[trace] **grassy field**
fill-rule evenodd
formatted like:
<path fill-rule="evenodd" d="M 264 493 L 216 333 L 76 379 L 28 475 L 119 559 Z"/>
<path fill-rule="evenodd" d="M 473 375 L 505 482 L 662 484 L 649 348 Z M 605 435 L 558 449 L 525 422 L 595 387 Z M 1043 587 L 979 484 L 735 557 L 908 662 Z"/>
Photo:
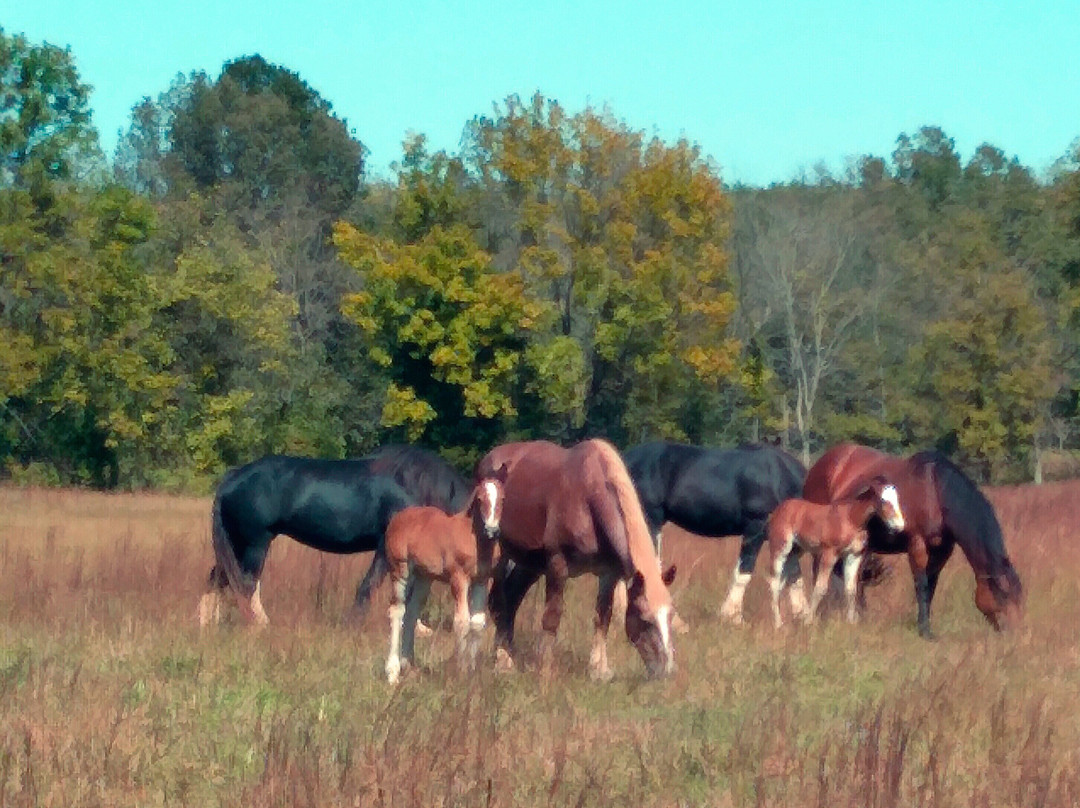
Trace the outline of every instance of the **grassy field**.
<path fill-rule="evenodd" d="M 903 559 L 894 560 L 892 578 L 869 594 L 870 612 L 857 629 L 832 619 L 814 628 L 772 631 L 764 582 L 756 577 L 747 595 L 748 625 L 734 629 L 716 620 L 737 546 L 668 532 L 664 551 L 681 569 L 672 591 L 692 631 L 676 639 L 679 670 L 669 681 L 646 681 L 640 661 L 621 633 L 611 637 L 614 682 L 595 685 L 586 676 L 595 583 L 587 577 L 571 583 L 554 678 L 543 682 L 531 670 L 500 676 L 486 667 L 467 679 L 452 670 L 448 598 L 435 596 L 431 617 L 441 631 L 419 645 L 422 671 L 390 689 L 381 677 L 387 642 L 384 591 L 365 625 L 342 620 L 368 557 L 328 558 L 279 538 L 271 552 L 262 590 L 272 625 L 260 634 L 234 619 L 200 637 L 194 611 L 211 562 L 206 499 L 0 488 L 0 806 L 495 806 L 528 805 L 738 806 L 747 805 L 882 806 L 1074 806 L 1080 800 L 1080 482 L 991 491 L 1028 596 L 1025 626 L 1008 636 L 993 635 L 973 605 L 973 578 L 959 551 L 945 570 L 932 617 L 939 639 L 931 644 L 916 637 L 911 578 Z M 520 614 L 521 657 L 528 663 L 538 634 L 539 600 L 533 593 Z"/>

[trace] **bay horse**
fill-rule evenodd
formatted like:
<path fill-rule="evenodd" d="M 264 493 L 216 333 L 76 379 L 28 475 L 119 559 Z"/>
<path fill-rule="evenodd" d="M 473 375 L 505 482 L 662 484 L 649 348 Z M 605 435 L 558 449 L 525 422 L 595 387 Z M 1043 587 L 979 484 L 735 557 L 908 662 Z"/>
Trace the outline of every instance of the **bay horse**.
<path fill-rule="evenodd" d="M 722 449 L 660 441 L 642 444 L 626 451 L 624 457 L 642 505 L 646 521 L 659 555 L 662 525 L 670 522 L 690 532 L 709 537 L 741 536 L 740 552 L 730 589 L 721 609 L 721 616 L 737 624 L 742 622 L 744 594 L 765 538 L 765 524 L 772 511 L 783 501 L 801 494 L 806 471 L 800 462 L 782 449 L 769 445 L 746 445 L 729 449 Z M 803 614 L 807 608 L 801 587 L 792 586 L 789 590 L 793 612 Z M 786 563 L 785 577 L 790 584 L 800 580 L 799 560 L 796 554 Z"/>
<path fill-rule="evenodd" d="M 905 518 L 904 530 L 891 532 L 880 520 L 872 519 L 868 526 L 868 548 L 876 553 L 907 553 L 914 580 L 919 635 L 931 639 L 930 609 L 942 568 L 958 544 L 976 576 L 975 605 L 997 631 L 1019 619 L 1024 602 L 1021 581 L 1007 553 L 1002 532 L 992 505 L 969 477 L 940 451 L 923 451 L 903 459 L 860 445 L 845 442 L 828 450 L 808 471 L 802 497 L 813 502 L 826 503 L 851 496 L 875 477 L 883 476 L 896 487 Z"/>
<path fill-rule="evenodd" d="M 608 441 L 590 439 L 567 449 L 546 441 L 508 444 L 495 448 L 479 462 L 474 479 L 482 479 L 504 465 L 507 471 L 499 533 L 501 553 L 489 599 L 489 609 L 496 626 L 497 665 L 505 670 L 513 667 L 512 651 L 516 613 L 527 589 L 543 575 L 545 579 L 545 600 L 540 647 L 540 671 L 549 674 L 554 641 L 561 619 L 566 579 L 589 572 L 599 576 L 594 641 L 590 659 L 590 675 L 597 679 L 610 679 L 606 642 L 616 581 L 627 580 L 629 592 L 625 626 L 628 639 L 636 647 L 651 677 L 675 670 L 671 631 L 672 602 L 668 588 L 674 577 L 674 567 L 662 575 L 633 483 L 617 451 Z M 508 591 L 503 583 L 512 570 L 520 585 Z"/>
<path fill-rule="evenodd" d="M 434 453 L 408 446 L 387 446 L 362 459 L 326 460 L 271 455 L 227 472 L 217 487 L 212 508 L 211 531 L 215 559 L 206 590 L 199 603 L 199 619 L 202 626 L 219 619 L 222 592 L 228 588 L 247 603 L 246 614 L 259 625 L 269 622 L 261 601 L 259 580 L 271 540 L 278 534 L 287 535 L 304 544 L 326 552 L 341 553 L 380 551 L 388 520 L 398 511 L 413 504 L 429 504 L 453 512 L 461 507 L 472 488 L 459 473 Z M 377 552 L 357 591 L 356 601 L 362 609 L 387 569 L 383 553 Z"/>
<path fill-rule="evenodd" d="M 386 531 L 385 549 L 392 585 L 391 605 L 388 610 L 390 622 L 390 650 L 385 669 L 390 684 L 397 682 L 403 664 L 412 664 L 415 626 L 433 580 L 449 583 L 456 607 L 453 622 L 459 665 L 470 665 L 474 662 L 480 636 L 486 624 L 485 605 L 488 583 L 497 554 L 496 535 L 502 510 L 505 468 L 500 468 L 494 476 L 481 480 L 460 513 L 449 515 L 434 506 L 414 506 L 398 511 L 391 519 Z"/>
<path fill-rule="evenodd" d="M 779 629 L 783 624 L 780 606 L 780 595 L 788 582 L 783 574 L 784 566 L 794 548 L 798 547 L 814 556 L 815 581 L 808 609 L 804 616 L 807 624 L 814 621 L 820 602 L 827 592 L 829 576 L 838 559 L 842 559 L 848 622 L 856 622 L 855 593 L 858 573 L 867 544 L 867 524 L 875 515 L 892 531 L 904 530 L 904 520 L 896 488 L 881 477 L 875 477 L 858 496 L 825 504 L 813 503 L 801 498 L 786 499 L 770 515 L 765 531 L 770 553 L 772 607 L 775 627 Z"/>

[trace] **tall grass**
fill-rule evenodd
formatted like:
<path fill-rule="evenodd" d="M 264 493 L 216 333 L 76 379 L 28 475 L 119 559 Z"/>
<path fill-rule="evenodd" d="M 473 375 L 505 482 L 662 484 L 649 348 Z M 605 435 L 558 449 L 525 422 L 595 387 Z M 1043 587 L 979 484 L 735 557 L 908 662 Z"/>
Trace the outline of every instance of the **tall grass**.
<path fill-rule="evenodd" d="M 211 563 L 207 500 L 152 496 L 0 488 L 0 805 L 452 806 L 581 805 L 1059 806 L 1080 804 L 1080 627 L 1076 605 L 1080 600 L 1080 482 L 990 491 L 1028 595 L 1026 624 L 1012 635 L 993 635 L 973 605 L 974 579 L 959 553 L 946 568 L 934 607 L 935 643 L 915 636 L 912 584 L 903 559 L 894 560 L 894 575 L 869 593 L 870 612 L 856 630 L 835 619 L 807 629 L 771 630 L 765 585 L 757 577 L 747 593 L 748 626 L 731 628 L 716 619 L 737 548 L 734 541 L 708 541 L 669 531 L 664 552 L 680 566 L 674 596 L 692 631 L 676 639 L 679 672 L 667 681 L 647 681 L 634 651 L 617 633 L 610 642 L 616 681 L 602 686 L 586 679 L 594 586 L 587 578 L 571 583 L 553 678 L 543 681 L 531 670 L 499 676 L 485 666 L 469 678 L 453 671 L 450 632 L 420 641 L 421 671 L 392 689 L 381 678 L 387 643 L 384 597 L 361 626 L 343 620 L 368 558 L 323 556 L 282 538 L 272 548 L 262 588 L 271 628 L 252 632 L 233 611 L 220 629 L 199 635 L 194 611 Z M 518 621 L 521 657 L 528 666 L 539 631 L 539 596 L 531 594 Z M 436 598 L 429 619 L 445 630 L 451 618 L 448 598 Z"/>

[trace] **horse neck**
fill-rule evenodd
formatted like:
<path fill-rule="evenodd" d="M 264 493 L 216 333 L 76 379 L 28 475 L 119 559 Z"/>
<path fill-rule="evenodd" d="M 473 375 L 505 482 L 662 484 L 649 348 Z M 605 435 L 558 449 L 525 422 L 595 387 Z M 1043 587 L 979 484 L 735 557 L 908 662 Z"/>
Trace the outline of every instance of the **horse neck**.
<path fill-rule="evenodd" d="M 878 510 L 878 500 L 867 497 L 854 499 L 846 508 L 848 517 L 852 524 L 860 528 L 864 527 L 870 519 Z"/>
<path fill-rule="evenodd" d="M 646 582 L 646 596 L 651 605 L 655 601 L 657 606 L 670 604 L 670 595 L 661 577 L 660 566 L 639 499 L 630 476 L 617 452 L 606 442 L 596 440 L 605 469 L 605 477 L 614 489 L 623 521 L 631 564 L 635 572 L 640 572 Z"/>

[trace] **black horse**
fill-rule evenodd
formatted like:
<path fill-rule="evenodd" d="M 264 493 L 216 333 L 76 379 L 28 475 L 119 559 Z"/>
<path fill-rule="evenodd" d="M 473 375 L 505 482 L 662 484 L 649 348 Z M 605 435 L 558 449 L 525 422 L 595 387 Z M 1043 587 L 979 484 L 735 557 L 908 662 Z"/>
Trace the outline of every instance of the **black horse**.
<path fill-rule="evenodd" d="M 668 521 L 690 532 L 709 537 L 742 536 L 741 547 L 732 585 L 721 611 L 722 615 L 737 623 L 742 621 L 743 597 L 765 537 L 764 528 L 769 515 L 783 500 L 801 496 L 806 470 L 798 460 L 781 449 L 770 445 L 746 445 L 729 449 L 702 447 L 670 442 L 650 442 L 632 448 L 623 454 L 633 479 L 651 532 L 659 552 L 662 526 Z M 785 566 L 785 578 L 792 583 L 800 578 L 798 555 L 789 558 Z M 789 587 L 794 609 L 800 610 L 806 606 L 801 586 Z"/>
<path fill-rule="evenodd" d="M 467 482 L 455 469 L 435 454 L 412 446 L 387 446 L 366 457 L 352 460 L 324 460 L 271 455 L 229 471 L 218 485 L 212 509 L 212 542 L 216 560 L 198 610 L 202 626 L 218 616 L 221 591 L 229 587 L 249 602 L 252 617 L 259 623 L 268 622 L 260 598 L 259 580 L 271 540 L 280 533 L 321 551 L 343 554 L 377 551 L 356 595 L 361 610 L 388 569 L 382 547 L 387 523 L 396 512 L 413 504 L 428 504 L 452 513 L 461 508 L 470 490 Z"/>

